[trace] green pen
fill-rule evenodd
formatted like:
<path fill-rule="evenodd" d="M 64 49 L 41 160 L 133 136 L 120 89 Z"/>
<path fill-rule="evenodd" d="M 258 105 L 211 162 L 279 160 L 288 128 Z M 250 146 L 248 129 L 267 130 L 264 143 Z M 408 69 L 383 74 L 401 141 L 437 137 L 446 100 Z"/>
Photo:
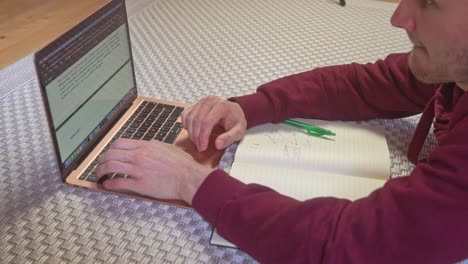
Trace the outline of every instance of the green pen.
<path fill-rule="evenodd" d="M 329 130 L 315 126 L 297 121 L 289 119 L 285 119 L 282 123 L 293 126 L 299 128 L 305 129 L 307 133 L 307 134 L 315 136 L 326 136 L 324 135 L 331 136 L 335 136 L 337 135 L 333 132 Z"/>

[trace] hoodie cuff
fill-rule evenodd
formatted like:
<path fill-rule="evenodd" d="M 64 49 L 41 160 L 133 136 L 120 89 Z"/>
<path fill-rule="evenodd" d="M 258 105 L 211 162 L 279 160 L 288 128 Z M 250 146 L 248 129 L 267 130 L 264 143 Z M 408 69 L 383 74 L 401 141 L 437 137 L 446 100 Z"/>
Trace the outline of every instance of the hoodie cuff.
<path fill-rule="evenodd" d="M 216 220 L 221 213 L 224 206 L 228 201 L 233 199 L 237 193 L 247 185 L 232 177 L 227 173 L 220 169 L 218 169 L 209 174 L 196 193 L 192 201 L 192 207 L 209 222 L 214 226 L 216 226 Z"/>
<path fill-rule="evenodd" d="M 261 124 L 273 122 L 275 117 L 273 105 L 271 103 L 269 99 L 264 93 L 260 92 L 256 92 L 256 93 L 248 95 L 236 97 L 229 98 L 228 100 L 239 104 L 243 110 L 247 121 L 247 129 Z"/>

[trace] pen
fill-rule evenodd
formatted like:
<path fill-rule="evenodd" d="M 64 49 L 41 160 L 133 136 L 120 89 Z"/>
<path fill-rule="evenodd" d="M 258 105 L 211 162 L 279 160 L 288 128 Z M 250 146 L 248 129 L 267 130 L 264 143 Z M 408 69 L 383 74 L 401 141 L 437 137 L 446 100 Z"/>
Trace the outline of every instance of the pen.
<path fill-rule="evenodd" d="M 333 132 L 329 130 L 315 126 L 297 121 L 289 119 L 287 119 L 282 122 L 282 123 L 299 128 L 305 129 L 307 133 L 307 134 L 315 136 L 323 136 L 325 135 L 333 136 L 337 135 Z"/>

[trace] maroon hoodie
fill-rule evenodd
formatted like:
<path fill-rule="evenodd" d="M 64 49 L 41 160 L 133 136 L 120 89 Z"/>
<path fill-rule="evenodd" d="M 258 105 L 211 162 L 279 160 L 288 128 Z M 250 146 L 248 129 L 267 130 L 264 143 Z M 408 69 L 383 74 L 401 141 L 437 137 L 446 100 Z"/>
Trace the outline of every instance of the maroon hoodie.
<path fill-rule="evenodd" d="M 244 184 L 218 169 L 208 176 L 193 199 L 193 206 L 203 217 L 217 228 L 217 232 L 262 263 L 451 263 L 468 258 L 468 95 L 453 83 L 438 85 L 428 85 L 418 82 L 408 70 L 408 54 L 394 54 L 371 64 L 355 64 L 326 67 L 286 77 L 260 86 L 255 94 L 234 98 L 245 112 L 249 127 L 269 122 L 278 123 L 285 119 L 295 117 L 334 120 L 362 120 L 374 118 L 398 118 L 423 113 L 408 150 L 409 159 L 417 164 L 410 175 L 391 179 L 383 187 L 376 190 L 367 197 L 354 201 L 329 197 L 299 201 L 282 195 L 267 187 L 255 184 Z M 418 154 L 433 120 L 437 144 L 426 159 L 418 161 Z"/>

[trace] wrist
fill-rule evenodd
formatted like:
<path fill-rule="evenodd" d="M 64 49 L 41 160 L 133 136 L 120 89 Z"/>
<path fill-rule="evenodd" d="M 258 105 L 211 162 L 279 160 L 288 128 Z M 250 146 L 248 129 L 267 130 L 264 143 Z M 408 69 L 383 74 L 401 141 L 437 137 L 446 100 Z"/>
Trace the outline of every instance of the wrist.
<path fill-rule="evenodd" d="M 181 179 L 181 184 L 179 190 L 179 194 L 180 198 L 191 205 L 193 198 L 200 187 L 205 180 L 208 176 L 213 170 L 213 169 L 208 168 L 201 166 L 197 169 L 189 172 Z"/>

